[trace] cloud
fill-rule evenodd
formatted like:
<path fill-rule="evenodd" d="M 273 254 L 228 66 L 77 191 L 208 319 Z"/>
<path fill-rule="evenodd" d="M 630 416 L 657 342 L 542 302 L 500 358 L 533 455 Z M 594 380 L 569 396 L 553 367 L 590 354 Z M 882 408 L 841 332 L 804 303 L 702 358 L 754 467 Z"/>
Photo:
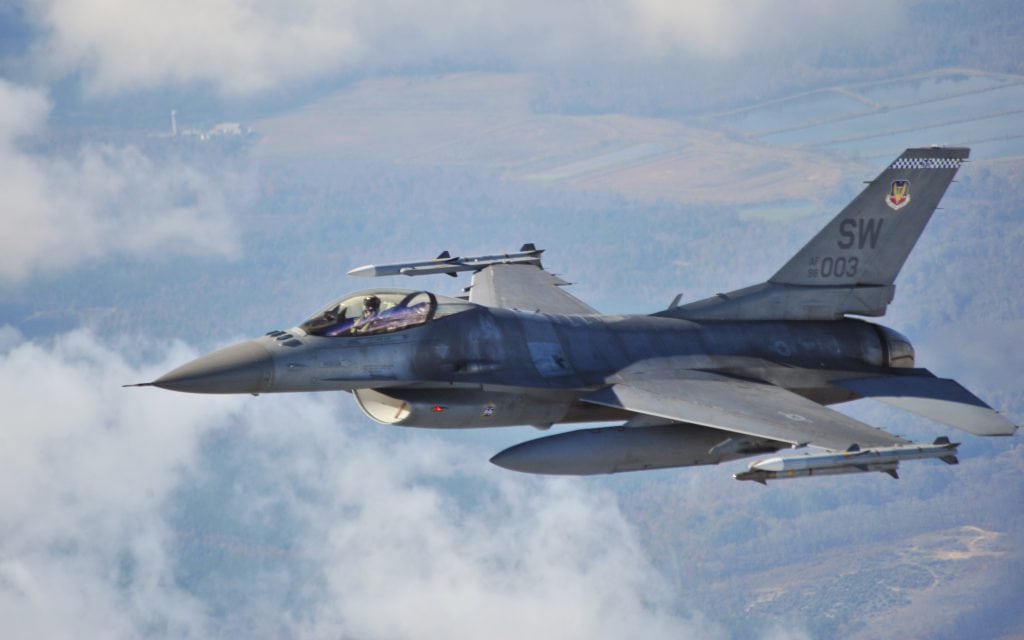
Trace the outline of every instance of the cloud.
<path fill-rule="evenodd" d="M 202 637 L 200 603 L 173 587 L 173 560 L 166 550 L 172 533 L 160 516 L 163 500 L 176 483 L 181 466 L 192 457 L 198 432 L 222 414 L 231 403 L 218 400 L 207 404 L 126 393 L 119 385 L 140 375 L 115 353 L 82 332 L 62 336 L 46 347 L 25 341 L 7 327 L 0 356 L 0 384 L 4 413 L 0 466 L 4 469 L 5 481 L 0 487 L 0 531 L 0 613 L 7 637 L 132 637 L 150 624 L 167 630 L 167 635 Z M 167 362 L 180 360 L 184 352 L 179 346 Z"/>
<path fill-rule="evenodd" d="M 428 460 L 432 468 L 419 470 L 420 477 L 430 477 L 442 469 L 455 469 L 456 480 L 468 487 L 486 488 L 486 500 L 459 505 L 450 495 L 418 485 L 415 477 L 405 478 L 380 461 L 388 459 L 388 451 L 364 449 L 327 481 L 333 495 L 327 510 L 352 515 L 332 520 L 323 533 L 327 590 L 309 631 L 316 636 L 474 638 L 483 633 L 492 638 L 550 637 L 565 638 L 616 638 L 635 635 L 650 638 L 703 637 L 719 635 L 711 628 L 694 629 L 701 624 L 674 616 L 670 594 L 637 544 L 634 533 L 618 511 L 610 494 L 584 492 L 579 485 L 567 482 L 517 478 L 459 463 L 456 457 L 480 453 L 429 447 L 427 456 L 401 445 L 392 460 L 405 467 L 410 457 Z"/>
<path fill-rule="evenodd" d="M 43 344 L 28 342 L 11 328 L 0 330 L 0 386 L 5 415 L 0 461 L 6 477 L 0 491 L 0 611 L 7 637 L 473 637 L 609 638 L 640 634 L 651 638 L 722 637 L 716 625 L 678 615 L 681 605 L 658 575 L 611 496 L 582 483 L 516 476 L 490 467 L 483 452 L 407 432 L 337 425 L 345 410 L 336 395 L 245 397 L 190 396 L 151 389 L 121 389 L 121 383 L 147 379 L 194 355 L 181 345 L 150 349 L 163 353 L 154 364 L 138 368 L 87 332 L 75 331 Z"/>
<path fill-rule="evenodd" d="M 757 1 L 749 0 L 678 2 L 671 0 L 615 0 L 597 3 L 582 1 L 555 3 L 533 0 L 481 4 L 467 0 L 397 0 L 365 1 L 305 0 L 287 5 L 239 0 L 190 0 L 173 4 L 111 0 L 99 4 L 85 0 L 52 0 L 36 5 L 33 16 L 45 34 L 35 53 L 58 76 L 83 72 L 93 92 L 114 93 L 177 83 L 208 83 L 225 95 L 246 95 L 283 88 L 355 70 L 419 69 L 438 64 L 450 70 L 487 68 L 524 70 L 607 67 L 627 62 L 708 62 L 811 46 L 817 51 L 856 48 L 883 41 L 902 24 L 902 4 L 873 0 L 853 5 L 836 0 Z"/>
<path fill-rule="evenodd" d="M 247 93 L 265 89 L 295 73 L 304 76 L 351 61 L 361 48 L 351 28 L 353 3 L 314 0 L 283 5 L 272 2 L 245 2 L 237 0 L 189 0 L 177 3 L 107 1 L 100 4 L 86 0 L 59 0 L 40 4 L 38 18 L 51 34 L 44 46 L 49 62 L 72 73 L 82 65 L 92 74 L 93 85 L 98 91 L 170 82 L 212 81 L 227 93 Z"/>
<path fill-rule="evenodd" d="M 874 40 L 883 40 L 900 24 L 903 11 L 902 3 L 877 0 L 851 4 L 826 0 L 729 0 L 686 2 L 667 0 L 632 0 L 631 4 L 634 28 L 630 38 L 650 54 L 686 53 L 704 60 L 729 59 L 754 54 L 764 54 L 782 49 L 791 51 L 801 48 L 804 56 L 813 57 L 830 45 L 834 51 L 837 45 L 858 47 Z"/>
<path fill-rule="evenodd" d="M 50 104 L 42 92 L 0 80 L 0 187 L 5 197 L 3 216 L 5 228 L 0 237 L 0 281 L 18 282 L 36 273 L 65 270 L 89 260 L 116 254 L 139 255 L 157 252 L 230 255 L 238 251 L 238 242 L 229 211 L 230 185 L 236 178 L 226 171 L 211 176 L 179 159 L 155 160 L 133 147 L 86 146 L 69 157 L 24 151 L 24 140 L 45 137 Z"/>

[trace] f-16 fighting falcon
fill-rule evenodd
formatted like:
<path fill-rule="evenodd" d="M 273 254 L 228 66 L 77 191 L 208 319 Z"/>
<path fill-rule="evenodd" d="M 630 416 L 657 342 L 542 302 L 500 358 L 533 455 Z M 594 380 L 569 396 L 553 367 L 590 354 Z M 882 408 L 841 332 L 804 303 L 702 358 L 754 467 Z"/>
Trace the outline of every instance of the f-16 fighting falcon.
<path fill-rule="evenodd" d="M 858 318 L 883 316 L 894 296 L 894 280 L 970 150 L 940 147 L 907 149 L 766 282 L 683 305 L 676 299 L 667 309 L 648 315 L 603 315 L 564 290 L 565 281 L 542 269 L 541 250 L 528 243 L 514 253 L 460 258 L 444 252 L 435 260 L 359 267 L 348 273 L 356 277 L 473 273 L 465 296 L 454 298 L 420 290 L 377 289 L 344 296 L 289 331 L 277 330 L 197 359 L 143 385 L 199 394 L 349 391 L 366 415 L 380 423 L 412 427 L 455 428 L 530 425 L 543 429 L 562 423 L 620 423 L 569 431 L 520 443 L 493 456 L 494 465 L 529 473 L 581 475 L 712 464 L 794 448 L 807 452 L 758 460 L 734 478 L 764 483 L 771 479 L 880 471 L 896 477 L 899 462 L 930 457 L 955 465 L 957 444 L 942 436 L 933 443 L 916 444 L 827 408 L 831 405 L 867 397 L 979 436 L 1013 435 L 1017 427 L 957 382 L 916 366 L 912 344 L 896 330 Z"/>

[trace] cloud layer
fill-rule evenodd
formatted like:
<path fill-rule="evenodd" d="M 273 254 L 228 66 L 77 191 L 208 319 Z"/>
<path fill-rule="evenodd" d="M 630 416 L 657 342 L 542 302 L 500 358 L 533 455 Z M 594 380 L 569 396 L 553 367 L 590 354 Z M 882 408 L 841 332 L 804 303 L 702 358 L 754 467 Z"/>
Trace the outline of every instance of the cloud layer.
<path fill-rule="evenodd" d="M 512 476 L 488 466 L 482 453 L 427 438 L 394 439 L 366 427 L 339 428 L 337 396 L 222 398 L 120 388 L 121 383 L 148 378 L 192 355 L 181 346 L 165 349 L 157 364 L 140 369 L 84 331 L 66 334 L 45 345 L 26 342 L 10 328 L 0 331 L 0 386 L 6 411 L 0 462 L 7 478 L 0 490 L 0 613 L 7 637 L 452 637 L 616 638 L 637 634 L 651 638 L 720 637 L 720 629 L 674 614 L 679 606 L 646 558 L 610 496 L 579 483 Z"/>
<path fill-rule="evenodd" d="M 249 95 L 352 71 L 430 68 L 435 65 L 448 69 L 503 69 L 592 68 L 637 62 L 678 64 L 724 60 L 802 48 L 804 57 L 826 49 L 856 50 L 884 40 L 902 24 L 903 4 L 873 0 L 853 5 L 836 0 L 679 2 L 668 0 L 618 0 L 596 3 L 581 0 L 554 4 L 540 0 L 480 4 L 466 0 L 439 0 L 427 3 L 410 0 L 361 1 L 305 0 L 287 5 L 239 0 L 187 1 L 171 5 L 153 2 L 53 0 L 36 5 L 32 16 L 45 35 L 36 48 L 36 55 L 49 72 L 65 75 L 83 71 L 93 92 L 105 93 L 150 88 L 168 83 L 207 83 L 226 95 Z"/>
<path fill-rule="evenodd" d="M 119 386 L 141 375 L 114 353 L 83 332 L 63 336 L 47 347 L 24 342 L 15 331 L 4 327 L 0 363 L 0 387 L 5 410 L 0 463 L 6 474 L 0 492 L 0 531 L 0 613 L 6 637 L 132 637 L 150 624 L 166 630 L 166 635 L 201 636 L 201 607 L 194 599 L 173 587 L 173 559 L 166 551 L 172 533 L 160 515 L 163 502 L 177 481 L 179 469 L 193 457 L 198 431 L 209 426 L 233 403 L 175 403 L 165 398 L 126 393 Z M 184 353 L 179 347 L 172 358 L 177 361 Z"/>
<path fill-rule="evenodd" d="M 24 150 L 26 139 L 45 137 L 50 104 L 42 92 L 0 80 L 0 189 L 4 194 L 4 233 L 0 235 L 0 281 L 16 282 L 37 273 L 61 271 L 91 259 L 118 254 L 138 255 L 156 252 L 231 255 L 238 250 L 237 236 L 229 213 L 228 198 L 237 177 L 224 170 L 212 176 L 179 159 L 169 158 L 157 161 L 133 147 L 87 146 L 65 158 L 55 153 L 35 153 Z"/>

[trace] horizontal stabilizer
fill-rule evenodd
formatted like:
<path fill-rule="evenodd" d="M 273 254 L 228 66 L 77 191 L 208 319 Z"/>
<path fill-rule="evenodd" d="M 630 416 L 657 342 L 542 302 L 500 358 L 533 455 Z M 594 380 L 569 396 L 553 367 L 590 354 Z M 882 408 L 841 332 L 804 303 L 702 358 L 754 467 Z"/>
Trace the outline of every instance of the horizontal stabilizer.
<path fill-rule="evenodd" d="M 924 376 L 897 375 L 834 381 L 833 385 L 852 391 L 863 397 L 873 399 L 979 436 L 1013 435 L 1018 428 L 955 380 Z"/>

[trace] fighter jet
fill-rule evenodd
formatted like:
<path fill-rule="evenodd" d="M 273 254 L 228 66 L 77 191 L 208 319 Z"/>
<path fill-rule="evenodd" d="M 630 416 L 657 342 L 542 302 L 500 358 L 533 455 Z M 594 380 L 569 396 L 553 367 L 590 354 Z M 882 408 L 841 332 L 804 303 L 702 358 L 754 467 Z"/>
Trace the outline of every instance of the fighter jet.
<path fill-rule="evenodd" d="M 433 260 L 364 266 L 348 272 L 360 277 L 473 273 L 463 296 L 450 297 L 423 290 L 373 289 L 344 296 L 292 329 L 278 330 L 199 358 L 143 385 L 191 393 L 238 394 L 326 391 L 349 391 L 367 416 L 380 423 L 410 427 L 457 428 L 531 425 L 545 430 L 556 424 L 613 423 L 529 440 L 498 453 L 490 461 L 504 468 L 530 473 L 582 475 L 713 464 L 799 447 L 807 452 L 756 461 L 734 478 L 759 482 L 792 477 L 880 471 L 895 477 L 899 461 L 926 458 L 956 463 L 956 444 L 943 437 L 932 444 L 915 444 L 827 407 L 867 397 L 979 436 L 1013 435 L 1017 427 L 957 382 L 917 367 L 911 342 L 895 330 L 861 318 L 883 316 L 895 293 L 894 280 L 970 150 L 963 148 L 907 149 L 766 282 L 686 304 L 674 300 L 667 309 L 648 315 L 602 315 L 564 289 L 567 282 L 542 268 L 542 250 L 528 244 L 510 253 L 460 258 L 445 252 Z"/>

